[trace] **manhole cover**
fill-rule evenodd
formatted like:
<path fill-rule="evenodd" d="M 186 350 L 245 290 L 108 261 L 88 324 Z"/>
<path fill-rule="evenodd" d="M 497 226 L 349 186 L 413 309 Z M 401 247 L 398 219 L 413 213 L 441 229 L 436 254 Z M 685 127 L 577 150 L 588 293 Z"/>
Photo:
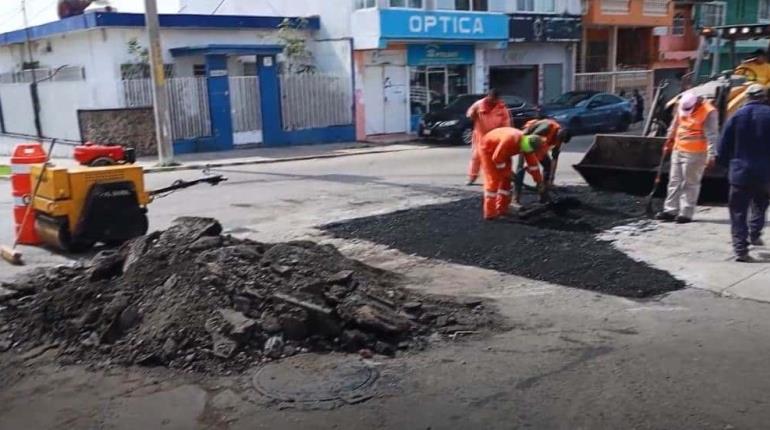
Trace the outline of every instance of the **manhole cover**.
<path fill-rule="evenodd" d="M 377 370 L 352 357 L 338 354 L 319 355 L 315 354 L 302 354 L 266 366 L 258 370 L 253 378 L 253 385 L 262 394 L 272 399 L 285 402 L 298 403 L 336 402 L 355 403 L 369 399 L 372 394 L 368 389 L 377 379 L 379 375 Z"/>

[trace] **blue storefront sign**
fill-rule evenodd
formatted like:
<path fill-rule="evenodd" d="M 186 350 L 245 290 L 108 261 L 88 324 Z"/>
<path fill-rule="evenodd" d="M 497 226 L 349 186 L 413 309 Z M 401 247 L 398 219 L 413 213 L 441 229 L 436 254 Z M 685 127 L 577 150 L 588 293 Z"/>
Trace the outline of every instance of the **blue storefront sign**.
<path fill-rule="evenodd" d="M 508 41 L 509 17 L 504 14 L 464 12 L 450 12 L 395 9 L 382 9 L 380 13 L 380 35 L 381 39 L 402 40 L 452 40 L 485 41 Z"/>
<path fill-rule="evenodd" d="M 475 56 L 474 46 L 470 45 L 450 45 L 428 44 L 413 44 L 407 46 L 407 64 L 411 66 L 452 65 L 473 64 Z"/>

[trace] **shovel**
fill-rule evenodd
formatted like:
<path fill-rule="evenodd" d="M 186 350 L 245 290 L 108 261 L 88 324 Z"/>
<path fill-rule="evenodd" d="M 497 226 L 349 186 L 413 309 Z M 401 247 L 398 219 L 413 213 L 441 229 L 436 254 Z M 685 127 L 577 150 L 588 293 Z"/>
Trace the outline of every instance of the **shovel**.
<path fill-rule="evenodd" d="M 661 156 L 652 190 L 646 198 L 645 205 L 645 214 L 650 217 L 653 216 L 654 212 L 652 205 L 653 203 L 652 201 L 654 196 L 657 191 L 660 184 L 662 178 L 663 168 L 667 154 L 667 151 L 663 151 Z"/>

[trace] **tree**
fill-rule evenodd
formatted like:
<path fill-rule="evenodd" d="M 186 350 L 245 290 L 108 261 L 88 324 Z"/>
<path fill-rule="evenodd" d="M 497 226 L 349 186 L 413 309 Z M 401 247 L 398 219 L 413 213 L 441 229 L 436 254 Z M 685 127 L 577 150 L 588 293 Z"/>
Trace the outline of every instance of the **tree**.
<path fill-rule="evenodd" d="M 294 73 L 298 74 L 307 73 L 315 73 L 316 69 L 315 62 L 313 55 L 307 48 L 306 41 L 306 37 L 303 31 L 308 27 L 308 21 L 303 18 L 298 19 L 294 18 L 285 18 L 278 26 L 278 37 L 284 42 L 285 70 L 289 73 Z"/>

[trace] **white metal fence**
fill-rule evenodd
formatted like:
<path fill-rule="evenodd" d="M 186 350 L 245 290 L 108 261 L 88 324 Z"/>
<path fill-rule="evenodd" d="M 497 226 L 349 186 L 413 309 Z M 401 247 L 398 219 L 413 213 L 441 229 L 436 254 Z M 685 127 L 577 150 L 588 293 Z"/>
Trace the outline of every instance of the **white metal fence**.
<path fill-rule="evenodd" d="M 65 66 L 56 69 L 46 68 L 33 69 L 15 72 L 0 73 L 0 83 L 29 83 L 33 82 L 33 76 L 35 81 L 39 82 L 44 81 L 81 81 L 85 79 L 85 71 L 83 67 L 79 66 Z"/>
<path fill-rule="evenodd" d="M 281 75 L 282 110 L 284 130 L 293 130 L 351 124 L 353 122 L 352 113 L 353 98 L 350 77 L 320 74 Z"/>
<path fill-rule="evenodd" d="M 194 78 L 173 78 L 166 81 L 169 100 L 172 128 L 172 137 L 176 139 L 193 138 L 211 135 L 211 124 L 210 120 L 206 78 Z M 121 81 L 123 92 L 123 107 L 147 107 L 153 105 L 152 94 L 152 82 L 148 79 L 134 79 Z"/>
<path fill-rule="evenodd" d="M 640 70 L 636 71 L 601 72 L 593 73 L 581 73 L 575 74 L 575 90 L 591 90 L 618 94 L 620 91 L 630 92 L 635 89 L 645 94 L 651 95 L 654 84 L 653 80 L 654 76 L 652 70 Z"/>
<path fill-rule="evenodd" d="M 229 77 L 230 98 L 232 111 L 233 131 L 237 133 L 255 131 L 262 129 L 261 99 L 260 100 L 259 79 L 257 76 Z"/>

